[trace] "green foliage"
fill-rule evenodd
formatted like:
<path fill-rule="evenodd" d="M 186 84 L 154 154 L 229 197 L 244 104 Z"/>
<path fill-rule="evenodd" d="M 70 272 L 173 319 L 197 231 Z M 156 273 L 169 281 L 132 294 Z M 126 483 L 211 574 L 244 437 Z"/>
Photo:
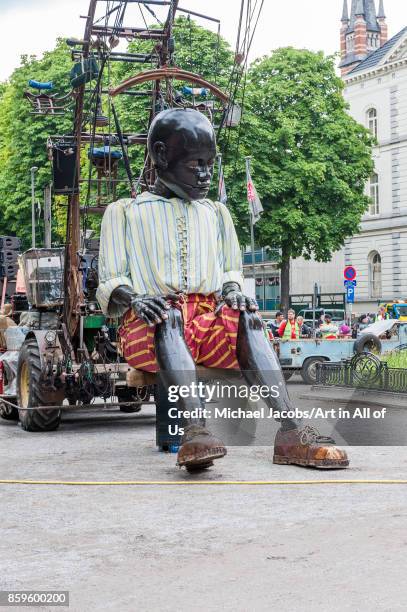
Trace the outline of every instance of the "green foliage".
<path fill-rule="evenodd" d="M 36 166 L 40 169 L 36 176 L 36 197 L 41 200 L 43 189 L 51 180 L 51 167 L 47 159 L 46 144 L 48 135 L 73 133 L 73 110 L 62 116 L 37 116 L 30 114 L 31 108 L 23 94 L 28 88 L 28 80 L 32 78 L 41 81 L 54 81 L 53 93 L 63 95 L 70 90 L 69 75 L 72 65 L 70 51 L 63 40 L 59 40 L 55 49 L 45 53 L 41 59 L 31 56 L 22 57 L 20 67 L 14 71 L 9 81 L 0 85 L 0 234 L 16 234 L 23 238 L 25 246 L 29 246 L 31 237 L 31 202 L 30 167 Z M 176 49 L 176 65 L 200 73 L 206 78 L 223 86 L 227 84 L 234 57 L 226 41 L 215 34 L 199 26 L 187 18 L 180 17 L 175 21 L 174 34 Z M 115 102 L 122 130 L 134 133 L 147 133 L 151 97 L 117 96 Z M 153 67 L 149 64 L 127 64 L 111 62 L 105 69 L 102 84 L 104 88 L 115 86 L 130 76 Z M 54 235 L 63 240 L 65 236 L 66 208 L 66 197 L 56 197 L 53 212 Z M 133 146 L 128 149 L 134 177 L 137 178 L 144 163 L 144 149 L 139 146 Z M 119 177 L 125 180 L 117 186 L 117 197 L 130 195 L 123 164 L 119 164 Z M 148 41 L 136 41 L 129 44 L 129 51 L 150 53 L 153 45 Z M 81 167 L 82 177 L 88 177 L 89 165 L 86 146 L 82 154 Z M 91 132 L 91 115 L 87 110 L 90 97 L 87 93 L 85 101 L 85 130 Z M 105 98 L 103 108 L 110 120 L 110 131 L 116 132 L 111 110 Z M 98 230 L 101 218 L 92 216 L 88 220 L 88 225 Z M 86 202 L 86 187 L 81 191 L 81 204 Z M 96 194 L 93 188 L 90 194 L 90 204 L 95 202 Z M 153 84 L 149 81 L 140 89 L 151 89 Z M 91 86 L 86 86 L 89 93 Z"/>
<path fill-rule="evenodd" d="M 403 368 L 407 369 L 407 353 L 406 349 L 401 351 L 392 351 L 382 356 L 381 360 L 386 363 L 389 368 Z"/>
<path fill-rule="evenodd" d="M 282 249 L 283 258 L 303 256 L 308 259 L 312 256 L 321 261 L 329 260 L 332 252 L 340 248 L 346 238 L 357 232 L 362 215 L 366 211 L 369 200 L 364 194 L 365 183 L 373 169 L 371 154 L 372 137 L 369 132 L 349 115 L 342 95 L 343 83 L 334 71 L 334 58 L 310 51 L 284 48 L 276 51 L 270 56 L 258 60 L 249 68 L 246 92 L 246 110 L 241 135 L 239 166 L 233 174 L 232 201 L 238 203 L 244 180 L 244 165 L 242 159 L 244 155 L 252 155 L 252 174 L 265 210 L 262 220 L 256 225 L 259 244 Z"/>
<path fill-rule="evenodd" d="M 51 180 L 50 165 L 47 160 L 46 143 L 48 135 L 67 132 L 72 129 L 72 115 L 62 116 L 35 116 L 30 114 L 31 106 L 23 97 L 24 91 L 29 89 L 28 80 L 32 78 L 41 81 L 53 81 L 54 87 L 53 92 L 63 96 L 69 89 L 69 71 L 71 67 L 70 57 L 63 42 L 59 40 L 55 50 L 44 54 L 43 58 L 39 60 L 33 56 L 21 58 L 21 66 L 14 71 L 9 81 L 2 84 L 0 91 L 0 208 L 0 234 L 15 234 L 22 237 L 26 246 L 30 245 L 31 229 L 31 183 L 30 168 L 35 165 L 40 169 L 36 176 L 37 196 L 42 201 L 42 190 Z"/>

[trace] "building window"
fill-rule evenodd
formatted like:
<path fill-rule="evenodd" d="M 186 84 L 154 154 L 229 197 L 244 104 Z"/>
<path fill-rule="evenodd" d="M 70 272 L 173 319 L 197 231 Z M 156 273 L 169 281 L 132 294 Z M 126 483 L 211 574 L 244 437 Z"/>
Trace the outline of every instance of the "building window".
<path fill-rule="evenodd" d="M 377 112 L 375 108 L 372 108 L 367 111 L 367 124 L 368 128 L 374 137 L 377 138 L 378 134 L 378 129 Z"/>
<path fill-rule="evenodd" d="M 280 278 L 278 273 L 271 274 L 260 268 L 257 270 L 255 287 L 256 291 L 256 297 L 260 310 L 267 311 L 274 310 L 278 308 L 280 297 Z"/>
<path fill-rule="evenodd" d="M 379 178 L 377 173 L 373 173 L 370 179 L 370 194 L 371 202 L 369 208 L 369 215 L 379 215 Z"/>
<path fill-rule="evenodd" d="M 367 38 L 367 47 L 368 51 L 372 51 L 379 47 L 379 38 L 377 34 L 369 34 Z"/>
<path fill-rule="evenodd" d="M 382 279 L 381 258 L 380 254 L 375 251 L 370 254 L 368 258 L 369 264 L 369 291 L 370 297 L 375 298 L 381 297 L 382 293 Z"/>

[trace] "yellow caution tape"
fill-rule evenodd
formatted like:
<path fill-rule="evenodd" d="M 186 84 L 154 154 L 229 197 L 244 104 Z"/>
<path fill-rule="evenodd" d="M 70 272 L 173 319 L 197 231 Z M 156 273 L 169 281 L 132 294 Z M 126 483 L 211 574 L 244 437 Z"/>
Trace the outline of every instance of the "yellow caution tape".
<path fill-rule="evenodd" d="M 390 485 L 401 484 L 407 485 L 407 480 L 383 479 L 348 479 L 316 480 L 290 480 L 228 481 L 206 480 L 156 481 L 152 480 L 106 481 L 81 481 L 47 480 L 33 480 L 11 479 L 10 480 L 0 479 L 0 484 L 19 485 L 49 485 L 72 486 L 159 486 L 198 485 L 202 486 L 211 485 L 226 486 L 235 485 L 270 486 L 301 485 L 352 484 L 356 485 L 371 484 L 375 485 L 384 484 Z"/>

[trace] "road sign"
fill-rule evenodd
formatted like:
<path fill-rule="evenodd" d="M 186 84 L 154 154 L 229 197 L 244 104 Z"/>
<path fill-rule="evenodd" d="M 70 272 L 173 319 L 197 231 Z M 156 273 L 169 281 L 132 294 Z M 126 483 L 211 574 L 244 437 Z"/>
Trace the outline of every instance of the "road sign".
<path fill-rule="evenodd" d="M 346 266 L 344 270 L 344 279 L 346 280 L 353 281 L 356 277 L 356 269 L 352 266 Z"/>
<path fill-rule="evenodd" d="M 344 285 L 345 287 L 350 286 L 355 286 L 353 287 L 357 286 L 357 281 L 355 280 L 350 281 L 348 280 L 344 280 Z"/>
<path fill-rule="evenodd" d="M 346 290 L 346 297 L 347 301 L 349 304 L 353 304 L 354 303 L 355 295 L 355 289 L 353 285 L 347 285 Z"/>

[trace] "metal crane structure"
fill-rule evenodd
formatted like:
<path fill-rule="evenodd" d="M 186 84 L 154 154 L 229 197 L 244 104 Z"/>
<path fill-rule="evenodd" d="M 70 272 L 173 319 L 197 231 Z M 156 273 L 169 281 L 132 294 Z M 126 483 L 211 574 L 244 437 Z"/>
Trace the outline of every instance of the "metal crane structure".
<path fill-rule="evenodd" d="M 39 93 L 25 92 L 34 114 L 43 115 L 73 111 L 73 129 L 69 134 L 48 136 L 48 150 L 53 169 L 53 188 L 56 195 L 67 196 L 66 242 L 64 249 L 31 249 L 22 256 L 27 292 L 32 309 L 39 311 L 40 321 L 44 311 L 55 315 L 55 324 L 30 331 L 20 351 L 17 379 L 17 401 L 9 403 L 27 431 L 50 430 L 58 427 L 64 399 L 70 406 L 89 405 L 101 397 L 122 406 L 125 411 L 138 410 L 149 391 L 145 386 L 141 393 L 128 379 L 129 368 L 115 349 L 117 323 L 105 320 L 96 301 L 97 274 L 92 265 L 98 256 L 89 247 L 88 224 L 94 215 L 102 215 L 107 205 L 116 199 L 117 186 L 133 197 L 140 191 L 151 188 L 155 180 L 155 173 L 146 148 L 148 127 L 156 114 L 169 107 L 194 108 L 206 114 L 218 132 L 239 125 L 241 110 L 235 99 L 247 64 L 247 57 L 264 0 L 241 0 L 235 58 L 226 92 L 200 75 L 176 66 L 175 20 L 179 12 L 215 22 L 218 26 L 218 46 L 220 42 L 219 20 L 179 7 L 179 0 L 90 0 L 82 39 L 67 39 L 74 64 L 70 76 L 71 92 L 61 97 L 49 93 L 53 83 L 29 82 Z M 121 128 L 119 98 L 130 95 L 133 100 L 144 99 L 147 103 L 143 133 L 135 133 Z M 134 145 L 144 147 L 143 161 L 136 173 L 130 161 L 129 148 Z M 126 66 L 126 80 L 112 84 L 111 66 L 118 62 Z M 146 13 L 156 21 L 153 27 L 147 24 Z M 135 13 L 142 18 L 142 25 L 135 26 Z M 135 43 L 122 50 L 124 41 Z M 134 74 L 127 76 L 134 65 Z"/>

